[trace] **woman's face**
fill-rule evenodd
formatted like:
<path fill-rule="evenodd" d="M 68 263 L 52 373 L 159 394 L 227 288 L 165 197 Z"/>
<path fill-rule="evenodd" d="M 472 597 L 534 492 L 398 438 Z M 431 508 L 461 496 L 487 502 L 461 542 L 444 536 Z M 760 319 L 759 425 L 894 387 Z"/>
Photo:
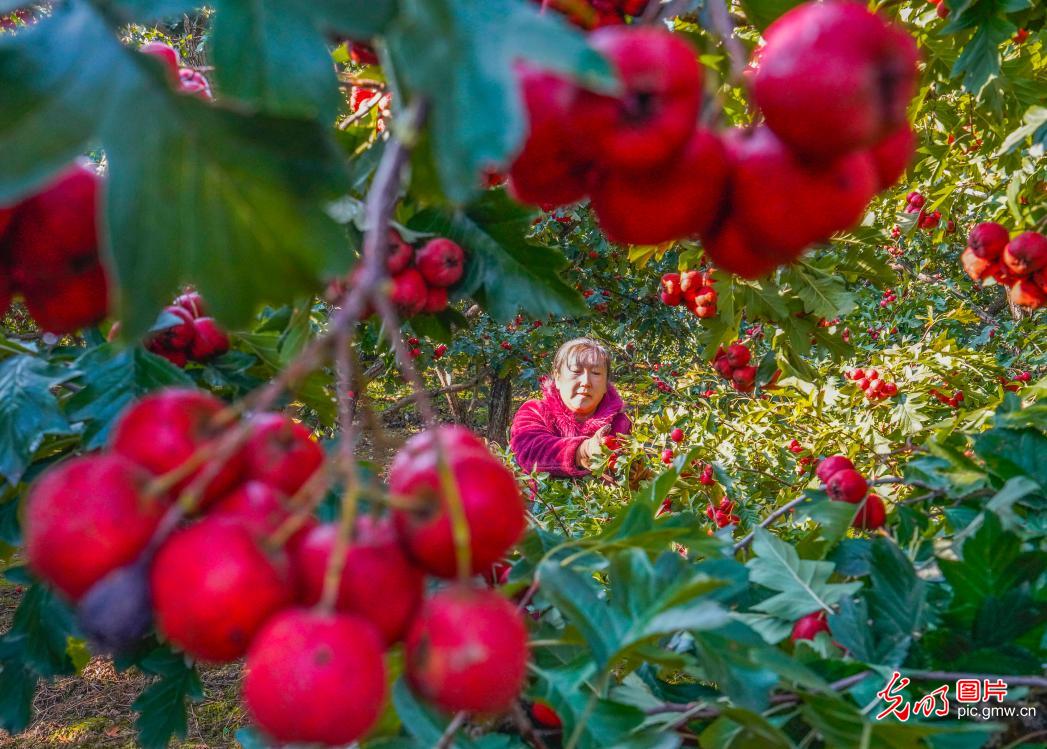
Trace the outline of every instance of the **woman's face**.
<path fill-rule="evenodd" d="M 570 411 L 578 415 L 587 415 L 594 412 L 608 389 L 608 369 L 602 364 L 581 365 L 573 356 L 556 376 L 555 382 L 561 398 Z"/>

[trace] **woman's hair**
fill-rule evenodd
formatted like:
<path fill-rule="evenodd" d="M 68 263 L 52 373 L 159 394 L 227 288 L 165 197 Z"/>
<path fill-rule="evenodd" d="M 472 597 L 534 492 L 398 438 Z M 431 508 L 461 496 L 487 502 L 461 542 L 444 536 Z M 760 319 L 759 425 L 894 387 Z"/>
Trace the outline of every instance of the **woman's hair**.
<path fill-rule="evenodd" d="M 561 345 L 553 360 L 551 374 L 554 379 L 572 360 L 583 366 L 592 366 L 603 365 L 607 370 L 608 381 L 610 379 L 611 355 L 607 348 L 594 339 L 583 337 L 570 340 Z"/>

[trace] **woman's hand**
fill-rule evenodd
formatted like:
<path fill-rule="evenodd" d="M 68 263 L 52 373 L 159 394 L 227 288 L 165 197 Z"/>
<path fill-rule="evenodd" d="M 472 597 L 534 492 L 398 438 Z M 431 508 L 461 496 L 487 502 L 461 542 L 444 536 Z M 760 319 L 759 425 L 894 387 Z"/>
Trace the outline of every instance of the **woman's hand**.
<path fill-rule="evenodd" d="M 579 444 L 576 454 L 576 463 L 580 466 L 587 469 L 591 468 L 592 458 L 601 452 L 604 437 L 610 432 L 611 427 L 607 425 L 598 430 L 593 436 Z"/>

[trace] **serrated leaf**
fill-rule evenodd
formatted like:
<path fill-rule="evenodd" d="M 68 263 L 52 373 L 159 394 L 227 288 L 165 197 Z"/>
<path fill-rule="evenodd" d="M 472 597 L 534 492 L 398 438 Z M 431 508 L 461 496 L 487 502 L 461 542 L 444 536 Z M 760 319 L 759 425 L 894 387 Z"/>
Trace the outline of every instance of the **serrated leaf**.
<path fill-rule="evenodd" d="M 538 6 L 517 0 L 402 0 L 397 18 L 390 27 L 386 39 L 397 73 L 414 95 L 428 97 L 431 109 L 429 119 L 436 165 L 445 193 L 453 202 L 464 203 L 477 191 L 483 170 L 506 165 L 523 140 L 525 121 L 515 66 L 525 60 L 537 66 L 551 68 L 586 82 L 613 86 L 608 63 L 585 44 L 584 37 L 555 13 L 540 13 Z"/>
<path fill-rule="evenodd" d="M 801 559 L 793 546 L 777 538 L 762 528 L 756 528 L 753 549 L 756 556 L 747 563 L 752 581 L 778 593 L 752 607 L 756 611 L 770 613 L 785 619 L 794 620 L 819 609 L 828 610 L 844 597 L 852 594 L 861 587 L 861 583 L 829 583 L 828 579 L 836 567 L 830 562 Z"/>
<path fill-rule="evenodd" d="M 1000 74 L 1000 59 L 999 44 L 1008 39 L 1014 29 L 1013 25 L 1001 18 L 993 16 L 980 23 L 972 38 L 966 45 L 951 70 L 951 77 L 963 75 L 963 87 L 976 96 L 980 95 L 985 86 Z"/>
<path fill-rule="evenodd" d="M 501 322 L 510 321 L 521 309 L 536 319 L 549 314 L 579 316 L 587 314 L 588 309 L 579 293 L 564 282 L 557 273 L 568 264 L 559 250 L 529 243 L 523 238 L 530 226 L 532 212 L 510 200 L 502 191 L 491 191 L 462 210 L 451 213 L 437 209 L 429 209 L 416 214 L 408 224 L 411 229 L 430 232 L 453 239 L 468 253 L 465 274 L 455 288 L 456 295 L 468 295 L 476 299 L 492 317 Z"/>
<path fill-rule="evenodd" d="M 0 660 L 0 728 L 13 734 L 20 733 L 28 726 L 32 717 L 32 704 L 39 678 L 35 673 L 26 667 L 20 659 L 12 657 Z"/>
<path fill-rule="evenodd" d="M 76 376 L 76 370 L 60 366 L 29 355 L 20 355 L 7 358 L 0 363 L 0 473 L 10 484 L 18 484 L 34 454 L 46 435 L 70 434 L 72 430 L 56 396 L 51 392 L 52 388 Z"/>
<path fill-rule="evenodd" d="M 24 663 L 41 676 L 47 677 L 75 672 L 75 667 L 67 651 L 68 640 L 77 634 L 72 613 L 68 606 L 43 584 L 32 584 L 24 594 L 15 612 L 10 631 L 3 638 L 6 644 L 15 644 Z"/>
<path fill-rule="evenodd" d="M 118 416 L 129 403 L 152 391 L 168 386 L 195 387 L 193 380 L 180 369 L 165 359 L 136 346 L 115 353 L 110 345 L 91 350 L 76 362 L 81 372 L 83 389 L 70 398 L 68 405 L 71 420 L 87 422 L 83 432 L 85 449 L 93 450 L 102 446 L 107 439 L 110 430 Z"/>
<path fill-rule="evenodd" d="M 783 276 L 795 289 L 798 296 L 803 302 L 805 310 L 825 319 L 830 319 L 847 314 L 855 308 L 856 304 L 853 296 L 846 288 L 840 279 L 799 265 L 793 265 L 788 268 Z"/>
<path fill-rule="evenodd" d="M 186 699 L 200 699 L 204 692 L 195 668 L 186 665 L 183 660 L 180 668 L 163 676 L 146 688 L 131 706 L 138 714 L 135 722 L 139 743 L 146 749 L 165 749 L 173 736 L 184 738 L 187 730 Z"/>

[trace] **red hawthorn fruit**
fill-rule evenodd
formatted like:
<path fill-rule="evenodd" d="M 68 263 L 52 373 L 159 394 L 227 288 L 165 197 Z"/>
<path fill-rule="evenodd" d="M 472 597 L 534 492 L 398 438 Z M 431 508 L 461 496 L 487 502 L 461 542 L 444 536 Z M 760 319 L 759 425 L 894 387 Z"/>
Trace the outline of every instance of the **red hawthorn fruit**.
<path fill-rule="evenodd" d="M 914 40 L 904 31 L 866 9 L 862 4 L 840 0 L 821 3 L 805 3 L 788 11 L 769 26 L 764 35 L 766 42 L 753 83 L 754 100 L 763 113 L 769 127 L 794 149 L 812 159 L 828 160 L 873 144 L 897 130 L 906 120 L 906 108 L 916 92 L 918 54 Z"/>
<path fill-rule="evenodd" d="M 189 359 L 187 352 L 176 350 L 169 350 L 159 345 L 147 342 L 146 345 L 147 350 L 167 360 L 177 367 L 184 369 L 187 366 Z"/>
<path fill-rule="evenodd" d="M 242 525 L 259 541 L 265 540 L 281 526 L 293 513 L 286 496 L 273 486 L 259 481 L 246 481 L 238 486 L 234 491 L 217 502 L 208 510 L 208 516 L 231 519 Z M 309 518 L 290 538 L 287 543 L 287 549 L 294 549 L 317 524 L 313 519 Z"/>
<path fill-rule="evenodd" d="M 857 503 L 866 495 L 868 488 L 867 480 L 858 472 L 852 469 L 844 469 L 834 472 L 825 483 L 826 490 L 831 500 L 852 503 Z"/>
<path fill-rule="evenodd" d="M 754 388 L 755 379 L 757 372 L 756 367 L 752 366 L 745 366 L 734 369 L 731 375 L 732 386 L 740 392 L 751 392 Z"/>
<path fill-rule="evenodd" d="M 999 258 L 1010 240 L 1009 233 L 1006 228 L 996 222 L 982 222 L 972 228 L 968 236 L 968 247 L 973 254 L 982 259 L 993 261 Z"/>
<path fill-rule="evenodd" d="M 674 294 L 664 291 L 660 292 L 660 298 L 663 303 L 668 306 L 678 306 L 681 304 L 682 298 L 678 291 Z"/>
<path fill-rule="evenodd" d="M 128 458 L 158 476 L 176 469 L 200 449 L 206 455 L 211 453 L 224 425 L 215 424 L 216 418 L 226 408 L 224 403 L 208 393 L 189 389 L 170 388 L 149 394 L 126 409 L 117 422 L 108 442 L 112 451 Z M 221 468 L 205 489 L 202 500 L 204 507 L 229 492 L 241 479 L 242 459 L 235 454 Z M 173 495 L 180 493 L 202 472 L 209 469 L 206 462 L 172 488 Z"/>
<path fill-rule="evenodd" d="M 826 619 L 826 615 L 824 610 L 820 610 L 806 615 L 797 620 L 794 624 L 791 635 L 791 639 L 794 643 L 800 640 L 814 640 L 816 635 L 820 632 L 830 632 Z"/>
<path fill-rule="evenodd" d="M 1026 276 L 1047 267 L 1047 237 L 1035 231 L 1027 231 L 1012 239 L 1006 246 L 1002 254 L 1003 263 L 1010 272 L 1017 276 Z"/>
<path fill-rule="evenodd" d="M 726 360 L 732 368 L 744 367 L 749 364 L 751 357 L 751 353 L 748 348 L 741 344 L 733 344 L 726 349 L 725 354 Z"/>
<path fill-rule="evenodd" d="M 190 349 L 190 357 L 197 361 L 206 361 L 226 353 L 230 347 L 230 341 L 226 333 L 219 328 L 213 318 L 207 317 L 198 317 L 192 321 L 195 334 Z"/>
<path fill-rule="evenodd" d="M 849 459 L 842 455 L 835 455 L 826 458 L 819 463 L 816 472 L 816 476 L 823 484 L 827 484 L 829 479 L 836 473 L 843 470 L 854 470 L 854 465 Z"/>
<path fill-rule="evenodd" d="M 521 65 L 519 71 L 529 129 L 524 145 L 510 169 L 507 188 L 510 195 L 520 202 L 553 207 L 574 203 L 585 197 L 588 188 L 591 161 L 579 157 L 565 137 L 570 107 L 578 93 L 578 87 L 568 79 Z"/>
<path fill-rule="evenodd" d="M 682 281 L 681 274 L 677 273 L 666 273 L 661 278 L 661 284 L 665 293 L 678 296 L 682 295 Z"/>
<path fill-rule="evenodd" d="M 202 297 L 198 292 L 192 291 L 178 296 L 174 300 L 173 304 L 181 307 L 190 313 L 193 318 L 197 318 L 207 316 L 206 307 Z"/>
<path fill-rule="evenodd" d="M 883 395 L 886 397 L 892 397 L 897 394 L 898 390 L 896 383 L 892 382 L 887 382 L 889 383 L 885 383 L 883 390 Z"/>
<path fill-rule="evenodd" d="M 196 334 L 194 319 L 189 311 L 180 306 L 172 306 L 164 307 L 161 314 L 168 316 L 164 319 L 170 322 L 170 326 L 151 332 L 147 337 L 145 344 L 148 350 L 163 355 L 164 352 L 188 352 L 193 344 Z"/>
<path fill-rule="evenodd" d="M 379 62 L 377 55 L 373 47 L 368 43 L 349 40 L 346 44 L 349 57 L 355 63 L 362 65 L 377 65 Z"/>
<path fill-rule="evenodd" d="M 693 136 L 701 99 L 702 72 L 693 49 L 683 38 L 664 29 L 644 26 L 621 26 L 600 29 L 589 36 L 590 45 L 608 58 L 620 77 L 624 90 L 621 96 L 614 97 L 583 90 L 578 93 L 569 107 L 568 125 L 573 147 L 579 153 L 594 158 L 607 170 L 646 170 L 657 166 L 675 157 Z"/>
<path fill-rule="evenodd" d="M 602 441 L 603 446 L 613 451 L 620 449 L 621 445 L 620 435 L 616 434 L 607 434 Z"/>
<path fill-rule="evenodd" d="M 97 219 L 101 178 L 85 164 L 79 163 L 61 174 L 42 191 L 20 203 L 6 237 L 14 286 L 21 290 L 30 313 L 42 329 L 59 334 L 68 333 L 103 320 L 108 310 L 108 279 L 100 261 Z"/>
<path fill-rule="evenodd" d="M 925 205 L 926 199 L 922 194 L 917 191 L 912 191 L 907 196 L 907 205 L 917 209 L 921 208 Z"/>
<path fill-rule="evenodd" d="M 442 238 L 431 239 L 415 254 L 415 265 L 428 286 L 449 287 L 458 282 L 462 275 L 464 267 L 464 253 L 461 247 L 450 239 Z"/>
<path fill-rule="evenodd" d="M 673 449 L 667 448 L 662 451 L 661 456 L 661 461 L 665 464 L 670 464 L 672 461 L 674 456 Z"/>
<path fill-rule="evenodd" d="M 981 281 L 991 276 L 998 265 L 996 261 L 991 260 L 980 257 L 974 252 L 973 248 L 967 247 L 961 255 L 961 262 L 964 269 L 968 276 L 974 281 Z"/>
<path fill-rule="evenodd" d="M 466 710 L 471 712 L 494 713 L 506 710 L 520 694 L 526 675 L 528 656 L 527 630 L 520 614 L 513 605 L 494 591 L 455 586 L 439 592 L 424 603 L 407 637 L 405 653 L 405 671 L 408 682 L 416 693 L 447 712 Z"/>
<path fill-rule="evenodd" d="M 726 193 L 728 170 L 724 148 L 717 135 L 698 127 L 687 143 L 663 166 L 637 171 L 598 168 L 598 175 L 591 188 L 591 202 L 601 228 L 609 240 L 624 244 L 656 244 L 690 236 L 710 229 Z"/>
<path fill-rule="evenodd" d="M 886 509 L 881 499 L 878 495 L 870 493 L 866 496 L 852 524 L 853 528 L 867 530 L 874 530 L 883 526 L 886 520 Z"/>
<path fill-rule="evenodd" d="M 444 344 L 440 344 L 435 347 L 433 354 L 433 359 L 435 360 L 441 358 L 446 352 L 448 347 Z"/>
<path fill-rule="evenodd" d="M 182 68 L 179 72 L 179 91 L 187 94 L 194 95 L 206 101 L 213 101 L 213 94 L 208 79 L 201 73 L 190 68 Z"/>
<path fill-rule="evenodd" d="M 670 433 L 670 439 L 675 442 L 678 443 L 683 441 L 685 437 L 683 430 L 679 428 L 674 428 Z"/>
<path fill-rule="evenodd" d="M 289 497 L 293 497 L 312 475 L 323 464 L 325 457 L 324 449 L 313 439 L 308 428 L 279 413 L 262 413 L 251 418 L 250 433 L 241 450 L 245 479 L 265 482 L 277 488 Z"/>
<path fill-rule="evenodd" d="M 899 180 L 906 170 L 915 152 L 917 141 L 916 134 L 907 121 L 898 129 L 878 142 L 870 148 L 869 152 L 877 172 L 879 190 L 885 190 L 892 186 Z"/>
<path fill-rule="evenodd" d="M 355 537 L 347 549 L 335 605 L 337 611 L 358 615 L 372 624 L 381 635 L 386 647 L 403 638 L 422 601 L 424 590 L 424 572 L 410 562 L 401 549 L 391 523 L 387 520 L 377 521 L 365 515 L 357 520 Z M 316 525 L 291 551 L 291 564 L 299 601 L 308 607 L 316 604 L 321 598 L 327 566 L 338 532 L 337 523 Z"/>
<path fill-rule="evenodd" d="M 380 717 L 386 698 L 386 672 L 379 638 L 371 624 L 355 616 L 292 608 L 275 614 L 259 631 L 246 656 L 243 701 L 249 715 L 265 733 L 281 743 L 316 743 L 326 745 L 346 745 L 368 733 Z"/>
<path fill-rule="evenodd" d="M 943 2 L 936 3 L 936 14 L 939 18 L 944 19 L 948 17 L 950 13 L 950 10 L 947 5 Z"/>
<path fill-rule="evenodd" d="M 196 658 L 212 662 L 229 662 L 244 655 L 255 634 L 269 617 L 292 603 L 293 596 L 287 573 L 286 559 L 282 554 L 271 557 L 262 552 L 250 531 L 238 522 L 220 518 L 206 518 L 173 534 L 158 550 L 151 573 L 153 602 L 158 629 L 174 644 Z"/>
<path fill-rule="evenodd" d="M 413 336 L 407 339 L 407 344 L 413 347 L 418 345 L 420 341 L 417 337 Z"/>
<path fill-rule="evenodd" d="M 1030 32 L 1024 28 L 1020 28 L 1014 35 L 1012 38 L 1013 44 L 1019 45 L 1023 44 L 1028 38 Z"/>
<path fill-rule="evenodd" d="M 437 313 L 446 309 L 448 305 L 448 293 L 446 288 L 437 286 L 432 286 L 427 288 L 426 300 L 422 312 L 432 314 Z"/>
<path fill-rule="evenodd" d="M 180 61 L 179 55 L 176 49 L 165 43 L 157 41 L 150 41 L 139 47 L 139 52 L 149 55 L 157 57 L 163 62 L 167 70 L 168 75 L 172 83 L 177 83 L 179 79 Z"/>
<path fill-rule="evenodd" d="M 523 500 L 512 473 L 469 430 L 462 427 L 442 426 L 434 430 L 427 430 L 409 439 L 393 460 L 389 473 L 390 491 L 401 496 L 410 509 L 398 509 L 393 512 L 396 529 L 411 557 L 433 575 L 452 578 L 457 570 L 452 528 L 445 495 L 438 471 L 435 438 L 439 434 L 450 471 L 455 479 L 470 533 L 471 570 L 476 573 L 502 558 L 523 533 L 526 525 Z"/>
<path fill-rule="evenodd" d="M 532 706 L 532 716 L 534 721 L 539 725 L 545 728 L 559 728 L 563 725 L 560 718 L 553 708 L 547 703 L 537 699 Z"/>
<path fill-rule="evenodd" d="M 679 274 L 679 288 L 686 295 L 693 295 L 697 293 L 699 289 L 707 286 L 709 282 L 706 274 L 697 270 L 689 270 Z"/>
<path fill-rule="evenodd" d="M 145 495 L 151 476 L 140 467 L 120 456 L 103 454 L 76 458 L 61 463 L 43 474 L 31 487 L 26 501 L 25 542 L 27 560 L 33 570 L 74 601 L 107 574 L 133 561 L 147 545 L 164 512 L 164 503 Z"/>
<path fill-rule="evenodd" d="M 15 206 L 6 207 L 0 206 L 0 238 L 1 240 L 15 217 Z"/>
<path fill-rule="evenodd" d="M 1023 278 L 1014 283 L 1008 290 L 1008 295 L 1011 302 L 1015 305 L 1032 309 L 1036 309 L 1047 304 L 1047 292 L 1028 278 Z"/>
<path fill-rule="evenodd" d="M 780 265 L 790 262 L 798 257 L 799 252 L 789 254 L 772 251 L 756 250 L 754 244 L 741 228 L 735 216 L 730 215 L 707 233 L 702 235 L 703 247 L 711 260 L 720 268 L 747 279 L 754 279 L 767 274 Z"/>
<path fill-rule="evenodd" d="M 421 312 L 425 306 L 428 294 L 427 286 L 421 274 L 414 268 L 409 267 L 392 278 L 393 286 L 391 297 L 392 302 L 399 308 L 405 317 L 411 317 Z"/>
<path fill-rule="evenodd" d="M 778 264 L 790 261 L 812 243 L 828 239 L 833 233 L 850 228 L 862 217 L 866 206 L 876 192 L 877 180 L 875 165 L 866 152 L 848 153 L 818 168 L 813 168 L 798 159 L 792 151 L 766 127 L 759 127 L 749 133 L 739 130 L 731 131 L 725 139 L 731 165 L 731 211 L 744 233 L 761 252 L 778 255 Z"/>
<path fill-rule="evenodd" d="M 405 270 L 410 265 L 415 252 L 410 245 L 405 241 L 395 229 L 390 228 L 387 233 L 388 243 L 388 250 L 386 260 L 386 265 L 387 269 L 391 275 L 396 276 Z"/>

